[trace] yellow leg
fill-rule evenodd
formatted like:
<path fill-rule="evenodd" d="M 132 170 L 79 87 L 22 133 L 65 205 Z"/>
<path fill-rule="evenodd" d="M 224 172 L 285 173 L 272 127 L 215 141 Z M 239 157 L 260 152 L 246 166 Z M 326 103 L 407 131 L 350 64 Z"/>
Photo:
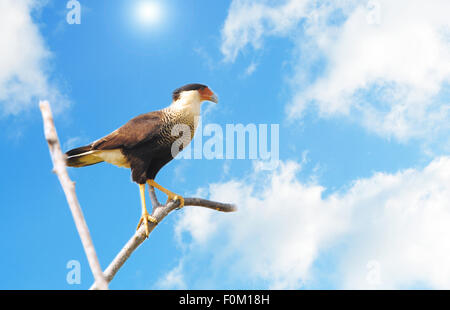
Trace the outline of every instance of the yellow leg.
<path fill-rule="evenodd" d="M 168 196 L 168 200 L 166 201 L 173 200 L 179 200 L 180 202 L 179 208 L 182 208 L 184 205 L 184 199 L 183 197 L 172 192 L 163 187 L 150 178 L 149 180 L 147 180 L 148 185 L 154 187 L 158 189 L 164 193 Z"/>
<path fill-rule="evenodd" d="M 150 215 L 149 214 L 146 207 L 145 198 L 145 184 L 139 184 L 141 202 L 142 210 L 142 214 L 137 227 L 138 230 L 140 226 L 143 222 L 145 226 L 146 236 L 147 237 L 148 237 L 150 232 L 149 227 L 149 221 L 154 223 L 158 223 L 156 219 Z"/>

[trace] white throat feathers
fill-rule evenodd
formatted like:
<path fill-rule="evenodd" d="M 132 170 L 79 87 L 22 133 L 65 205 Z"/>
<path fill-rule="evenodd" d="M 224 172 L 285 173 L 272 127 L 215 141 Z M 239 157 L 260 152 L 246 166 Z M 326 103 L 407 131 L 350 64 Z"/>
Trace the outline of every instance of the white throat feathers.
<path fill-rule="evenodd" d="M 196 116 L 200 116 L 201 106 L 202 100 L 200 95 L 198 91 L 194 90 L 192 91 L 183 91 L 180 95 L 180 97 L 169 106 L 169 110 L 176 111 L 189 115 Z"/>
<path fill-rule="evenodd" d="M 175 124 L 184 124 L 188 125 L 191 129 L 191 139 L 192 139 L 197 128 L 200 116 L 202 99 L 198 91 L 192 90 L 194 91 L 183 91 L 177 100 L 173 101 L 171 105 L 164 109 L 166 119 L 168 123 Z"/>

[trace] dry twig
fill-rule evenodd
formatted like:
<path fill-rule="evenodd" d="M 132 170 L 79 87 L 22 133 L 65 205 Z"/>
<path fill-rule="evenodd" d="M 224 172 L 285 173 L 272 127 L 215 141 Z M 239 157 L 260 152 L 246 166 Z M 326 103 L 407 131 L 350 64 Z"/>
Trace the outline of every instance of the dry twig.
<path fill-rule="evenodd" d="M 108 284 L 103 275 L 88 228 L 75 192 L 75 186 L 68 175 L 65 162 L 65 156 L 62 152 L 54 123 L 52 114 L 49 103 L 46 101 L 40 101 L 40 107 L 44 124 L 44 132 L 49 148 L 53 164 L 53 170 L 57 175 L 63 189 L 80 237 L 91 269 L 97 285 L 96 289 L 108 289 Z"/>
<path fill-rule="evenodd" d="M 104 274 L 106 281 L 110 282 L 118 271 L 130 256 L 137 248 L 140 245 L 145 241 L 145 229 L 143 224 L 141 226 L 125 245 L 110 264 L 105 271 Z M 170 201 L 163 205 L 160 204 L 157 199 L 153 188 L 150 189 L 150 196 L 153 207 L 152 216 L 157 219 L 159 224 L 169 213 L 178 208 L 179 202 L 177 201 Z M 237 210 L 236 206 L 199 198 L 184 198 L 185 206 L 199 206 L 223 212 L 233 212 Z M 149 223 L 150 234 L 157 224 L 153 223 Z M 96 281 L 89 289 L 97 289 L 98 285 Z"/>

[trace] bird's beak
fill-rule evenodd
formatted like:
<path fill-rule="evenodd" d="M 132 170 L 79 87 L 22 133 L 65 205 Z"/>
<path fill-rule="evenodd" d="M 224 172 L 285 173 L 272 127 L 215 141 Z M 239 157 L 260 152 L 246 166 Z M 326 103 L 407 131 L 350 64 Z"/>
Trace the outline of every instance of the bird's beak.
<path fill-rule="evenodd" d="M 213 102 L 217 104 L 218 102 L 218 97 L 217 95 L 213 93 L 210 97 L 209 100 L 209 101 Z"/>
<path fill-rule="evenodd" d="M 206 88 L 199 91 L 201 96 L 201 100 L 204 101 L 210 101 L 216 103 L 218 103 L 218 96 L 212 91 L 208 88 Z"/>

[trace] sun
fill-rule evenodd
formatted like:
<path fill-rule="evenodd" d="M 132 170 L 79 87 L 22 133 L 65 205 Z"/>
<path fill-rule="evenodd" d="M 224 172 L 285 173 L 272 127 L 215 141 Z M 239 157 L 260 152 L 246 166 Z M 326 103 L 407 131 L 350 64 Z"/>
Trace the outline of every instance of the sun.
<path fill-rule="evenodd" d="M 158 2 L 152 1 L 150 1 L 144 0 L 139 2 L 136 8 L 136 13 L 138 20 L 141 24 L 149 25 L 153 25 L 158 23 L 160 21 L 162 13 L 161 7 Z"/>

